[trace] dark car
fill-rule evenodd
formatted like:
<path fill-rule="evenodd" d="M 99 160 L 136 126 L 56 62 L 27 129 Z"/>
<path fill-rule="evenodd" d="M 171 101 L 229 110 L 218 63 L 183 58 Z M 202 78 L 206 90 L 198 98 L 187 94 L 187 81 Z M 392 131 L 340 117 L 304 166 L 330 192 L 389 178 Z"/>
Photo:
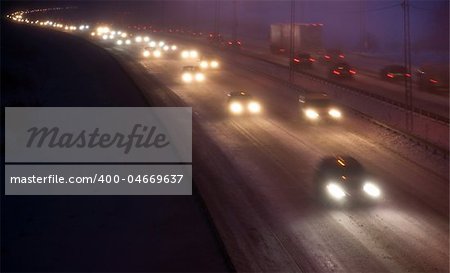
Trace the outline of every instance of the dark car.
<path fill-rule="evenodd" d="M 303 69 L 305 68 L 310 69 L 315 61 L 315 59 L 311 57 L 311 54 L 307 53 L 299 53 L 291 60 L 291 64 L 294 69 L 297 70 Z"/>
<path fill-rule="evenodd" d="M 371 181 L 371 177 L 361 163 L 351 156 L 342 156 L 332 156 L 324 158 L 319 164 L 314 178 L 316 193 L 321 200 L 329 202 L 330 201 L 340 203 L 348 201 L 349 199 L 358 201 L 365 200 L 374 200 L 379 199 L 381 195 L 381 191 L 378 185 Z"/>
<path fill-rule="evenodd" d="M 321 60 L 327 63 L 330 63 L 342 61 L 345 57 L 344 53 L 341 50 L 337 49 L 330 49 L 326 50 Z"/>
<path fill-rule="evenodd" d="M 430 92 L 434 92 L 439 94 L 448 95 L 449 93 L 449 67 L 447 63 L 443 65 L 428 65 L 420 67 L 417 71 L 417 80 L 420 90 Z"/>
<path fill-rule="evenodd" d="M 390 65 L 385 67 L 380 71 L 380 75 L 382 79 L 391 80 L 400 80 L 411 77 L 411 74 L 407 71 L 406 67 L 399 65 Z"/>
<path fill-rule="evenodd" d="M 228 96 L 227 107 L 229 112 L 235 115 L 250 114 L 257 114 L 261 112 L 261 104 L 256 100 L 249 94 L 246 92 L 239 91 L 235 92 L 232 92 L 227 95 Z"/>
<path fill-rule="evenodd" d="M 331 66 L 329 72 L 329 77 L 333 78 L 344 79 L 352 79 L 356 74 L 356 70 L 349 65 L 348 63 L 342 62 L 341 63 L 337 63 Z"/>
<path fill-rule="evenodd" d="M 305 119 L 310 121 L 329 120 L 338 120 L 342 118 L 342 113 L 338 106 L 332 101 L 326 93 L 313 92 L 315 93 L 308 93 L 304 95 L 299 95 L 300 113 L 301 117 Z"/>

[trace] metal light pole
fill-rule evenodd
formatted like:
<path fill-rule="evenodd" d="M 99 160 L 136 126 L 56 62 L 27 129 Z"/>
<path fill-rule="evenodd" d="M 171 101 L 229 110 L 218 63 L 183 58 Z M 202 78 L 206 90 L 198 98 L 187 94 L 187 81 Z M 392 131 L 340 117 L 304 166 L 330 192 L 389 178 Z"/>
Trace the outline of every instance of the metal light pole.
<path fill-rule="evenodd" d="M 220 0 L 216 0 L 215 3 L 215 9 L 214 26 L 214 30 L 215 34 L 218 34 L 220 31 L 220 21 L 219 23 L 220 17 Z"/>
<path fill-rule="evenodd" d="M 366 10 L 366 0 L 360 0 L 360 19 L 359 17 L 360 25 L 360 52 L 366 52 L 367 50 L 366 31 L 366 19 L 367 15 Z"/>
<path fill-rule="evenodd" d="M 192 31 L 195 33 L 199 32 L 197 31 L 198 17 L 198 1 L 194 1 L 194 7 L 193 14 Z"/>
<path fill-rule="evenodd" d="M 291 0 L 290 13 L 290 50 L 289 69 L 289 81 L 292 83 L 294 80 L 294 71 L 292 63 L 292 61 L 294 58 L 295 43 L 294 36 L 295 30 L 294 32 L 295 22 L 295 0 Z"/>
<path fill-rule="evenodd" d="M 235 41 L 237 40 L 237 32 L 238 24 L 237 7 L 237 0 L 233 0 L 233 16 L 232 33 L 232 40 Z"/>
<path fill-rule="evenodd" d="M 408 110 L 406 114 L 406 128 L 409 132 L 413 130 L 413 98 L 412 94 L 411 61 L 411 53 L 410 30 L 410 25 L 409 4 L 409 0 L 404 0 L 402 3 L 403 12 L 404 16 L 404 58 L 404 65 L 409 76 L 405 76 L 404 84 L 405 92 L 405 101 Z"/>

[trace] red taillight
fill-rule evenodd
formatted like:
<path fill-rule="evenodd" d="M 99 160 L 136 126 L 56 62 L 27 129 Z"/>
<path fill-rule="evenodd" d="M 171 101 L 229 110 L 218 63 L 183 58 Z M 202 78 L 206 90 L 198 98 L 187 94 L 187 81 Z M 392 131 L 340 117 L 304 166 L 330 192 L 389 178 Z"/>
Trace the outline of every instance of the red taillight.
<path fill-rule="evenodd" d="M 429 79 L 429 82 L 433 84 L 437 84 L 439 82 L 437 80 L 433 79 Z"/>
<path fill-rule="evenodd" d="M 345 56 L 342 54 L 339 55 L 340 58 L 344 58 Z"/>
<path fill-rule="evenodd" d="M 411 74 L 407 73 L 404 75 L 407 77 L 411 77 Z"/>
<path fill-rule="evenodd" d="M 230 45 L 232 45 L 232 42 L 230 41 L 227 43 Z"/>
<path fill-rule="evenodd" d="M 387 73 L 386 76 L 390 78 L 394 78 L 394 74 L 390 73 Z"/>
<path fill-rule="evenodd" d="M 317 61 L 313 58 L 309 58 L 309 61 L 313 62 Z"/>
<path fill-rule="evenodd" d="M 356 71 L 354 70 L 349 70 L 349 73 L 353 75 L 357 74 L 356 73 Z"/>
<path fill-rule="evenodd" d="M 333 70 L 333 73 L 337 75 L 340 75 L 341 73 L 339 71 L 335 70 Z"/>
<path fill-rule="evenodd" d="M 241 45 L 241 42 L 239 41 L 237 41 L 237 44 Z"/>
<path fill-rule="evenodd" d="M 325 59 L 329 59 L 332 58 L 328 55 L 325 55 L 324 57 Z"/>
<path fill-rule="evenodd" d="M 301 61 L 299 59 L 295 58 L 294 57 L 293 61 L 299 63 Z"/>
<path fill-rule="evenodd" d="M 285 49 L 284 48 L 280 48 L 279 51 L 281 52 L 285 52 Z"/>

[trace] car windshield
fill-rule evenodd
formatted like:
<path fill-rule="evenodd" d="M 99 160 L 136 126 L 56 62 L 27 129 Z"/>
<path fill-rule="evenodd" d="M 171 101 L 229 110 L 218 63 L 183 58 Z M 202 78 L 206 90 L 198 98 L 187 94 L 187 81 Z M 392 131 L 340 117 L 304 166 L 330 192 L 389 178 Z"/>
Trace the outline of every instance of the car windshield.
<path fill-rule="evenodd" d="M 330 106 L 331 102 L 329 99 L 323 98 L 325 99 L 317 99 L 307 100 L 307 102 L 306 102 L 308 106 L 318 107 L 321 108 L 325 108 Z"/>
<path fill-rule="evenodd" d="M 342 177 L 343 176 L 348 178 L 349 177 L 361 176 L 362 175 L 364 170 L 361 164 L 354 162 L 348 163 L 344 165 L 340 165 L 338 162 L 334 161 L 331 163 L 326 165 L 326 167 L 325 172 L 330 176 L 338 177 Z"/>
<path fill-rule="evenodd" d="M 183 71 L 188 72 L 194 72 L 198 69 L 195 67 L 189 66 L 187 67 L 183 67 Z"/>
<path fill-rule="evenodd" d="M 350 69 L 350 66 L 348 64 L 344 63 L 338 63 L 340 64 L 336 64 L 335 68 L 341 70 L 346 70 Z"/>

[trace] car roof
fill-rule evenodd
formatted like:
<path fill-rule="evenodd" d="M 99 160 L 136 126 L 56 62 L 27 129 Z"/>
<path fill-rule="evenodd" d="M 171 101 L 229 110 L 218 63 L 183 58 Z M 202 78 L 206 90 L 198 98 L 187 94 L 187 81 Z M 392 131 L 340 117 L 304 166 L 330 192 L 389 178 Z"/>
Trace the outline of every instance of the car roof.
<path fill-rule="evenodd" d="M 233 91 L 227 94 L 229 95 L 227 96 L 232 97 L 250 97 L 251 95 L 244 91 Z"/>
<path fill-rule="evenodd" d="M 343 155 L 338 155 L 336 156 L 332 156 L 324 158 L 321 163 L 321 167 L 332 168 L 344 169 L 358 168 L 362 168 L 362 164 L 357 160 L 351 156 Z"/>
<path fill-rule="evenodd" d="M 196 66 L 188 65 L 190 66 L 183 66 L 183 70 L 193 70 L 199 68 Z"/>
<path fill-rule="evenodd" d="M 350 67 L 350 65 L 348 63 L 344 62 L 338 62 L 340 63 L 336 63 L 335 62 L 334 67 Z"/>
<path fill-rule="evenodd" d="M 330 99 L 327 93 L 321 92 L 310 92 L 312 93 L 308 93 L 303 97 L 307 100 L 325 99 Z"/>

